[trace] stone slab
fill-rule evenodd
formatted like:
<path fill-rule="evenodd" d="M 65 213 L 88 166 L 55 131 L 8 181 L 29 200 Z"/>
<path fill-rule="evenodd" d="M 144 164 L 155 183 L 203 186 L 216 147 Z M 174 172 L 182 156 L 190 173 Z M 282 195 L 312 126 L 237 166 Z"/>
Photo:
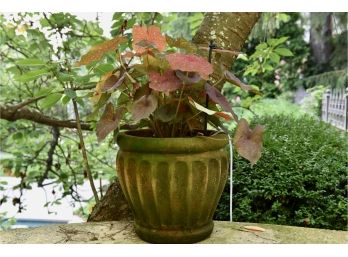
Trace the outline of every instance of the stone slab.
<path fill-rule="evenodd" d="M 24 244 L 28 243 L 41 244 L 68 244 L 80 243 L 99 244 L 103 243 L 112 244 L 137 244 L 146 243 L 137 237 L 134 231 L 133 223 L 128 221 L 116 221 L 114 222 L 93 222 L 73 224 L 56 225 L 52 225 L 35 228 L 23 229 L 17 229 L 0 232 L 0 243 L 15 244 Z M 214 221 L 215 226 L 211 237 L 199 243 L 214 244 L 290 244 L 304 244 L 308 243 L 315 244 L 324 244 L 328 243 L 339 244 L 348 244 L 348 231 L 340 231 L 297 227 L 266 224 L 242 223 L 236 222 Z M 257 226 L 266 230 L 263 232 L 255 232 L 245 229 L 244 226 Z"/>

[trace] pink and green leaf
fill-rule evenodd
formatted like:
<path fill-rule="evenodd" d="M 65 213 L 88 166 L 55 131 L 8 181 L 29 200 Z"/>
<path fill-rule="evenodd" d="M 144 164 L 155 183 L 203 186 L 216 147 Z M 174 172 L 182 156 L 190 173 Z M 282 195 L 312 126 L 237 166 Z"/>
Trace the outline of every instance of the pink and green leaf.
<path fill-rule="evenodd" d="M 102 86 L 102 92 L 112 91 L 120 86 L 121 86 L 125 79 L 126 73 L 124 73 L 120 76 L 119 77 L 114 74 L 113 74 L 105 80 Z"/>
<path fill-rule="evenodd" d="M 120 44 L 127 42 L 127 39 L 124 37 L 115 37 L 115 38 L 103 42 L 94 46 L 90 49 L 88 53 L 82 56 L 80 61 L 76 63 L 76 66 L 79 66 L 86 65 L 92 62 L 92 61 L 96 61 L 100 60 L 103 56 L 105 54 L 110 51 L 115 51 Z"/>
<path fill-rule="evenodd" d="M 207 84 L 206 82 L 205 87 L 206 92 L 211 100 L 216 103 L 220 105 L 224 111 L 231 113 L 235 121 L 238 121 L 238 116 L 234 113 L 230 104 L 226 98 L 221 94 L 219 90 L 212 86 L 208 83 Z"/>
<path fill-rule="evenodd" d="M 191 85 L 197 83 L 201 81 L 201 78 L 199 74 L 195 72 L 191 72 L 187 74 L 179 70 L 176 70 L 175 73 L 178 78 L 187 85 Z"/>
<path fill-rule="evenodd" d="M 172 70 L 167 70 L 161 75 L 160 73 L 156 72 L 149 72 L 149 78 L 150 82 L 149 87 L 154 90 L 156 91 L 168 93 L 176 90 L 182 87 L 183 83 L 176 77 L 174 71 Z"/>
<path fill-rule="evenodd" d="M 232 72 L 225 70 L 224 73 L 225 79 L 229 82 L 241 88 L 241 89 L 249 92 L 249 91 L 259 95 L 262 94 L 258 90 L 252 87 L 251 86 L 244 83 L 233 74 Z"/>
<path fill-rule="evenodd" d="M 157 98 L 153 95 L 151 94 L 149 95 L 145 95 L 139 98 L 138 100 L 134 101 L 131 111 L 132 117 L 134 121 L 138 121 L 142 119 L 148 118 L 156 109 L 158 104 Z"/>
<path fill-rule="evenodd" d="M 166 56 L 166 58 L 170 65 L 173 70 L 179 70 L 185 72 L 197 72 L 203 79 L 207 80 L 209 79 L 209 75 L 213 73 L 213 67 L 205 58 L 192 54 L 173 53 Z"/>
<path fill-rule="evenodd" d="M 256 125 L 254 129 L 250 129 L 247 121 L 243 117 L 239 122 L 236 129 L 233 141 L 237 151 L 241 156 L 250 161 L 253 166 L 261 157 L 262 145 L 262 141 L 264 130 L 264 126 L 260 125 Z"/>
<path fill-rule="evenodd" d="M 161 52 L 165 50 L 166 46 L 166 40 L 165 36 L 162 35 L 159 27 L 151 25 L 150 27 L 136 25 L 134 26 L 133 27 L 133 48 L 137 54 L 141 54 L 147 52 L 149 48 L 155 48 L 159 51 Z"/>
<path fill-rule="evenodd" d="M 177 39 L 171 38 L 172 37 L 166 35 L 166 40 L 168 44 L 170 47 L 174 47 L 183 49 L 187 52 L 189 53 L 193 53 L 197 52 L 197 46 L 193 43 L 183 38 L 175 38 Z"/>
<path fill-rule="evenodd" d="M 227 121 L 229 121 L 233 118 L 230 115 L 224 112 L 214 111 L 207 108 L 194 101 L 191 97 L 188 96 L 189 102 L 190 104 L 198 110 L 209 115 L 213 115 L 224 118 Z"/>
<path fill-rule="evenodd" d="M 176 116 L 176 104 L 172 103 L 166 103 L 168 104 L 161 105 L 154 113 L 156 118 L 163 122 L 169 122 L 174 120 Z"/>
<path fill-rule="evenodd" d="M 105 108 L 104 112 L 96 127 L 96 131 L 98 142 L 100 142 L 105 139 L 107 135 L 118 127 L 121 119 L 126 111 L 126 107 L 121 107 L 115 110 L 112 104 L 108 103 Z"/>

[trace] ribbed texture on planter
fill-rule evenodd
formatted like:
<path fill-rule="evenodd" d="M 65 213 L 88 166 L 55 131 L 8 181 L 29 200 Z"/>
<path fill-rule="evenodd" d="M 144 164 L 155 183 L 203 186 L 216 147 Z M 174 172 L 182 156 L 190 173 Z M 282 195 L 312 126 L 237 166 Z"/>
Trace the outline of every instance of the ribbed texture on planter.
<path fill-rule="evenodd" d="M 136 231 L 140 237 L 147 241 L 159 243 L 188 243 L 200 241 L 210 235 L 213 228 L 212 218 L 227 179 L 228 164 L 226 151 L 221 146 L 226 145 L 225 135 L 218 135 L 212 143 L 207 145 L 206 140 L 214 140 L 208 137 L 201 137 L 197 142 L 202 145 L 202 149 L 196 146 L 195 152 L 191 154 L 186 153 L 180 154 L 180 148 L 187 149 L 185 142 L 173 143 L 175 139 L 168 138 L 164 139 L 148 138 L 153 140 L 152 147 L 160 140 L 167 140 L 172 141 L 169 145 L 174 153 L 150 152 L 142 151 L 138 152 L 124 151 L 122 147 L 122 138 L 118 141 L 120 148 L 117 158 L 117 172 L 122 188 L 135 216 Z M 178 141 L 185 141 L 185 138 L 179 138 Z M 195 140 L 194 137 L 187 140 Z"/>

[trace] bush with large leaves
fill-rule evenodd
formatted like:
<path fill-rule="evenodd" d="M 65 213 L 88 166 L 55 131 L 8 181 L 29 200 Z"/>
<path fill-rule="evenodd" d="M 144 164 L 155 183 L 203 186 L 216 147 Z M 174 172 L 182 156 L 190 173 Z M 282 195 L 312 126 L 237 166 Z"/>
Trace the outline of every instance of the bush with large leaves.
<path fill-rule="evenodd" d="M 153 137 L 188 137 L 195 136 L 199 133 L 207 134 L 207 122 L 215 129 L 224 129 L 220 118 L 229 121 L 233 119 L 238 123 L 236 136 L 234 142 L 238 151 L 253 164 L 260 158 L 263 128 L 259 125 L 252 132 L 246 120 L 238 120 L 229 102 L 220 92 L 210 80 L 210 75 L 214 72 L 213 65 L 204 58 L 198 55 L 198 49 L 191 43 L 183 39 L 177 40 L 161 34 L 160 28 L 154 25 L 148 26 L 134 25 L 132 31 L 131 42 L 122 35 L 93 46 L 88 53 L 84 55 L 76 65 L 88 67 L 91 63 L 100 62 L 105 54 L 111 54 L 116 56 L 115 61 L 111 63 L 115 68 L 104 75 L 97 84 L 91 100 L 95 103 L 93 113 L 97 114 L 99 110 L 106 105 L 103 113 L 96 126 L 98 141 L 102 140 L 110 133 L 122 128 L 121 123 L 131 125 L 136 129 L 146 127 L 150 129 Z M 246 91 L 259 92 L 253 88 L 243 83 L 227 70 L 222 70 L 220 79 L 225 79 Z"/>

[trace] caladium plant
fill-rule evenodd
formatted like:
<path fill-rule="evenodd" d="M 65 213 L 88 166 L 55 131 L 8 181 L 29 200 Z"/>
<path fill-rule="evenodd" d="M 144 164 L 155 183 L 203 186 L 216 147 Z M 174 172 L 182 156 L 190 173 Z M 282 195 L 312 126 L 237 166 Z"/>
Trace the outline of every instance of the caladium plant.
<path fill-rule="evenodd" d="M 190 42 L 183 39 L 174 39 L 162 34 L 158 26 L 143 26 L 135 25 L 132 30 L 132 37 L 119 36 L 92 47 L 90 51 L 82 57 L 77 66 L 85 65 L 102 60 L 106 53 L 112 53 L 115 57 L 114 70 L 104 74 L 98 82 L 91 98 L 94 105 L 94 114 L 105 108 L 96 126 L 96 131 L 99 142 L 110 133 L 124 127 L 137 129 L 146 127 L 153 132 L 153 137 L 192 137 L 198 135 L 204 135 L 209 136 L 211 132 L 204 130 L 204 123 L 208 122 L 215 130 L 224 130 L 223 121 L 238 122 L 234 143 L 238 152 L 253 164 L 259 159 L 261 154 L 263 127 L 259 124 L 253 131 L 249 127 L 247 121 L 243 119 L 239 120 L 228 100 L 223 95 L 210 78 L 214 71 L 213 65 L 205 58 L 197 54 L 199 49 Z M 229 71 L 225 69 L 220 69 L 221 79 L 230 82 L 244 90 L 258 93 L 250 86 L 243 83 Z"/>

